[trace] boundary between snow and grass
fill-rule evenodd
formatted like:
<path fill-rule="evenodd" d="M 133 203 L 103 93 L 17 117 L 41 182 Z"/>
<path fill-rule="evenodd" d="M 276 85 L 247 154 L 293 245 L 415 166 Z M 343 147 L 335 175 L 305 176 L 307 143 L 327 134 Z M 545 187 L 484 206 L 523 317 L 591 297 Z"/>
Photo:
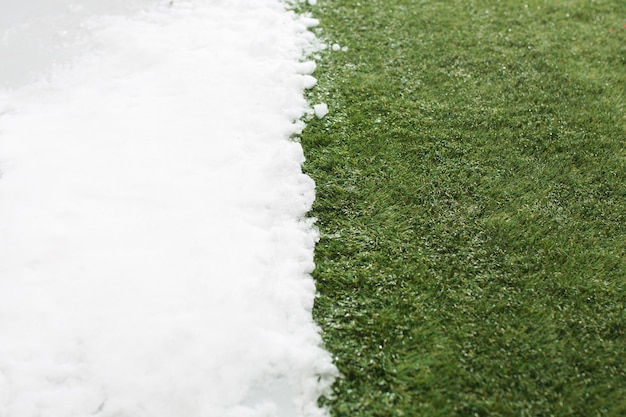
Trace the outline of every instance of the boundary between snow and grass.
<path fill-rule="evenodd" d="M 316 48 L 314 35 L 307 30 L 316 20 L 286 9 L 287 3 L 278 0 L 178 1 L 148 6 L 134 14 L 121 13 L 92 18 L 80 35 L 84 54 L 55 69 L 44 80 L 1 92 L 0 137 L 0 277 L 0 415 L 11 417 L 52 416 L 231 416 L 319 417 L 327 414 L 317 402 L 336 374 L 311 315 L 315 294 L 313 253 L 317 234 L 307 214 L 314 199 L 314 182 L 302 173 L 303 153 L 297 138 L 305 124 L 303 118 L 324 115 L 323 104 L 310 109 L 303 92 L 314 85 L 315 62 L 303 62 Z"/>

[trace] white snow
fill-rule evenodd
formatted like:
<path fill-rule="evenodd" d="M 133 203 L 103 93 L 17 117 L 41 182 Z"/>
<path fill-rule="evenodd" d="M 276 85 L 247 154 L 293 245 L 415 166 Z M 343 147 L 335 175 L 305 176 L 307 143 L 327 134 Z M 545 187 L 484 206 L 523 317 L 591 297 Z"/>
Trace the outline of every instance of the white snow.
<path fill-rule="evenodd" d="M 316 232 L 305 216 L 314 198 L 314 182 L 301 172 L 302 148 L 292 137 L 304 128 L 300 118 L 310 111 L 302 92 L 314 84 L 315 64 L 304 59 L 316 43 L 308 29 L 316 20 L 290 12 L 282 0 L 177 0 L 171 1 L 33 0 L 0 0 L 0 163 L 0 417 L 289 417 L 326 415 L 316 402 L 336 373 L 310 315 L 315 293 L 311 273 Z"/>
<path fill-rule="evenodd" d="M 329 111 L 328 107 L 326 103 L 321 103 L 313 106 L 313 109 L 316 116 L 320 119 L 327 115 Z"/>

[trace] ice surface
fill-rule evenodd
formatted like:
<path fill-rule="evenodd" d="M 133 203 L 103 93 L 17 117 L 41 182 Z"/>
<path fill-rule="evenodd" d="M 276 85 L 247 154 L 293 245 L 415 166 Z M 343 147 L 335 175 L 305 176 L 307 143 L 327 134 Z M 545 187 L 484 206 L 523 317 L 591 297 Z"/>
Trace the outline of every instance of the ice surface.
<path fill-rule="evenodd" d="M 310 315 L 315 291 L 311 276 L 316 233 L 305 215 L 314 200 L 314 183 L 301 172 L 302 148 L 289 138 L 304 127 L 297 119 L 309 110 L 302 90 L 313 85 L 314 64 L 301 62 L 315 41 L 308 28 L 313 22 L 288 11 L 280 0 L 204 0 L 164 2 L 2 0 L 0 59 L 5 90 L 0 90 L 0 396 L 1 417 L 192 417 L 323 416 L 315 401 L 332 380 L 335 371 Z M 72 32 L 73 41 L 65 44 L 53 35 L 61 27 Z M 50 53 L 33 60 L 31 55 L 41 47 Z M 62 55 L 63 65 L 53 65 Z"/>
<path fill-rule="evenodd" d="M 0 48 L 2 60 L 0 60 L 0 87 L 14 87 L 33 81 L 42 74 L 41 70 L 55 66 L 61 66 L 68 63 L 77 54 L 84 51 L 87 46 L 85 37 L 89 35 L 88 27 L 91 18 L 102 14 L 117 15 L 139 10 L 141 6 L 155 4 L 150 0 L 74 0 L 0 0 Z"/>

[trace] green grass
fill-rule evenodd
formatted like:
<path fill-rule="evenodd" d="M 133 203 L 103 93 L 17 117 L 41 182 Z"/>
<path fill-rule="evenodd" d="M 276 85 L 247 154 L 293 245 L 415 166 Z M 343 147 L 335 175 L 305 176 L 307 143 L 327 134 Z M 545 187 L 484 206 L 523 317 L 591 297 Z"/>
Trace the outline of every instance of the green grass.
<path fill-rule="evenodd" d="M 322 21 L 318 34 L 329 42 L 349 47 L 347 52 L 326 50 L 318 61 L 318 85 L 311 95 L 312 102 L 327 102 L 332 112 L 323 119 L 310 122 L 301 139 L 308 159 L 304 169 L 317 182 L 317 198 L 313 213 L 322 234 L 316 252 L 318 298 L 313 312 L 342 376 L 334 385 L 334 398 L 324 401 L 336 417 L 407 416 L 626 416 L 626 3 L 622 0 L 319 0 L 311 12 Z"/>

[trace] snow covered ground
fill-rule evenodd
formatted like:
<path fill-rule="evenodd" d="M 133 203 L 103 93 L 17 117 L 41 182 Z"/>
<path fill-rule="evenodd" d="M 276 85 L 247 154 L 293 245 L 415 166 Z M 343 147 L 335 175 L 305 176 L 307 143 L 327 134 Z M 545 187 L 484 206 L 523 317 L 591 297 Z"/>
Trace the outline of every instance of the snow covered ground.
<path fill-rule="evenodd" d="M 302 148 L 293 138 L 304 128 L 299 118 L 309 111 L 302 92 L 313 85 L 314 62 L 301 62 L 316 42 L 307 28 L 316 22 L 288 11 L 282 0 L 0 0 L 0 417 L 292 417 L 325 415 L 315 401 L 335 376 L 329 354 L 320 348 L 319 333 L 310 316 L 315 290 L 311 274 L 316 236 L 311 223 L 304 218 L 314 198 L 314 182 L 301 172 Z M 327 109 L 318 106 L 315 113 L 322 115 Z"/>

